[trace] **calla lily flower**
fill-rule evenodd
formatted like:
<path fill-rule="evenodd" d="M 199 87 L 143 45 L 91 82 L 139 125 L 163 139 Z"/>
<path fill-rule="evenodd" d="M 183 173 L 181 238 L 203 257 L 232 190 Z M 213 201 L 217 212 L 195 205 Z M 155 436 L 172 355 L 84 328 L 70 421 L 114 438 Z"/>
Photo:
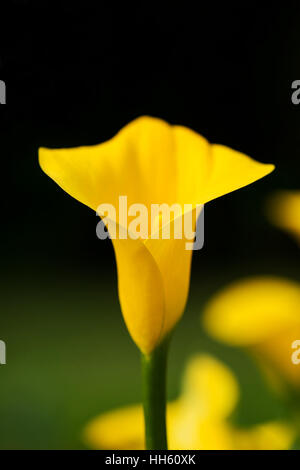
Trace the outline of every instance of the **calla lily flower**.
<path fill-rule="evenodd" d="M 230 424 L 230 417 L 237 404 L 239 397 L 239 384 L 230 369 L 218 360 L 208 355 L 200 355 L 192 358 L 188 364 L 183 381 L 182 393 L 178 399 L 168 404 L 167 413 L 168 440 L 172 450 L 188 449 L 211 450 L 234 450 L 287 449 L 292 445 L 294 438 L 294 432 L 292 428 L 281 422 L 269 422 L 246 429 L 240 429 Z M 143 414 L 141 405 L 133 405 L 105 413 L 90 421 L 84 431 L 84 440 L 89 447 L 99 449 L 122 450 L 135 450 L 144 449 Z"/>
<path fill-rule="evenodd" d="M 42 170 L 71 196 L 96 211 L 100 203 L 108 203 L 117 208 L 119 195 L 127 195 L 129 205 L 137 203 L 144 204 L 148 207 L 152 204 L 191 204 L 196 216 L 204 203 L 256 181 L 272 171 L 273 165 L 259 163 L 241 153 L 220 145 L 210 145 L 207 140 L 191 130 L 181 126 L 172 126 L 159 119 L 147 117 L 140 117 L 126 126 L 110 140 L 99 145 L 64 149 L 39 148 L 39 159 Z M 117 261 L 119 298 L 126 325 L 133 339 L 144 354 L 150 354 L 169 333 L 182 315 L 186 302 L 188 293 L 192 250 L 185 250 L 185 238 L 175 239 L 172 235 L 170 239 L 139 238 L 134 240 L 130 237 L 112 240 Z M 113 222 L 124 231 L 129 230 L 122 225 L 118 214 Z"/>
<path fill-rule="evenodd" d="M 293 344 L 296 340 L 300 340 L 300 283 L 273 277 L 256 277 L 236 282 L 216 294 L 208 303 L 204 311 L 203 322 L 208 332 L 217 339 L 230 345 L 243 347 L 248 349 L 259 359 L 273 384 L 282 389 L 283 379 L 293 386 L 300 387 L 300 366 L 293 363 L 292 359 L 293 349 Z"/>
<path fill-rule="evenodd" d="M 280 191 L 275 194 L 270 198 L 268 206 L 268 213 L 271 220 L 276 226 L 285 230 L 293 235 L 300 244 L 300 190 L 294 190 L 292 191 Z"/>

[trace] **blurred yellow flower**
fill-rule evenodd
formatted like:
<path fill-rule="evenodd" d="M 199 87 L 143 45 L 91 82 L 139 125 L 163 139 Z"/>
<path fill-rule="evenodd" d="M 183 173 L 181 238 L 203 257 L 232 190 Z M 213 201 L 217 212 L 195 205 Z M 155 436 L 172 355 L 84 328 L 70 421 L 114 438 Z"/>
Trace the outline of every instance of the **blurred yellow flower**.
<path fill-rule="evenodd" d="M 289 383 L 300 387 L 300 365 L 293 364 L 292 359 L 293 350 L 292 343 L 296 340 L 300 340 L 300 283 L 273 277 L 255 277 L 236 282 L 216 294 L 207 305 L 204 311 L 203 322 L 208 332 L 216 338 L 231 345 L 240 346 L 247 348 L 256 355 L 273 378 L 283 378 Z"/>
<path fill-rule="evenodd" d="M 201 355 L 193 358 L 189 363 L 184 377 L 182 395 L 175 401 L 168 404 L 167 415 L 169 449 L 173 450 L 186 449 L 206 449 L 210 450 L 235 449 L 288 449 L 292 444 L 294 437 L 294 431 L 285 424 L 278 422 L 267 423 L 247 429 L 238 429 L 230 423 L 229 418 L 237 403 L 239 396 L 239 389 L 237 381 L 229 368 L 211 356 Z M 134 405 L 105 413 L 94 419 L 87 425 L 84 431 L 84 439 L 87 445 L 93 448 L 117 450 L 129 450 L 144 449 L 143 413 L 141 405 Z"/>
<path fill-rule="evenodd" d="M 64 149 L 39 148 L 39 158 L 41 169 L 74 198 L 96 211 L 100 203 L 106 203 L 118 208 L 119 196 L 127 195 L 128 205 L 143 204 L 148 208 L 152 204 L 181 204 L 191 204 L 195 217 L 204 203 L 256 181 L 271 172 L 275 166 L 260 163 L 232 149 L 219 145 L 210 145 L 207 140 L 191 130 L 181 126 L 172 126 L 159 119 L 147 117 L 140 117 L 126 126 L 110 140 L 99 145 Z M 149 354 L 172 329 L 182 314 L 185 306 L 188 293 L 192 250 L 185 250 L 186 238 L 178 239 L 171 235 L 171 239 L 138 238 L 134 240 L 130 238 L 112 240 L 117 261 L 119 298 L 126 325 L 133 339 L 143 353 Z M 116 213 L 115 225 L 120 230 L 127 231 L 119 217 Z M 173 218 L 170 225 L 175 223 Z"/>
<path fill-rule="evenodd" d="M 297 241 L 300 243 L 300 190 L 293 190 L 289 191 L 285 191 L 280 191 L 273 195 L 268 202 L 267 208 L 270 219 L 275 225 L 289 232 L 296 237 Z"/>

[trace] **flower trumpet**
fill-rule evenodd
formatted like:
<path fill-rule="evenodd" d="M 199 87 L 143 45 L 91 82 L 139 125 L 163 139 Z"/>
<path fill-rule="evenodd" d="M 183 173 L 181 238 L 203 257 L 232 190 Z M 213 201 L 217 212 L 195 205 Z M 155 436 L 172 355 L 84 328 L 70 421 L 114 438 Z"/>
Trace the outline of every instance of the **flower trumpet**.
<path fill-rule="evenodd" d="M 39 149 L 39 159 L 42 170 L 71 196 L 95 211 L 104 203 L 116 208 L 120 197 L 125 195 L 130 206 L 142 204 L 150 211 L 150 207 L 154 204 L 182 207 L 181 215 L 170 217 L 168 223 L 161 223 L 158 216 L 157 230 L 154 237 L 132 236 L 130 229 L 123 222 L 123 214 L 116 211 L 111 215 L 100 211 L 99 215 L 105 219 L 108 229 L 118 232 L 118 236 L 112 238 L 117 264 L 119 298 L 124 319 L 131 336 L 143 354 L 145 416 L 148 448 L 166 448 L 165 417 L 165 388 L 166 340 L 183 313 L 188 294 L 192 251 L 186 249 L 187 236 L 178 237 L 174 235 L 174 225 L 181 222 L 186 213 L 184 206 L 189 205 L 188 213 L 196 219 L 204 203 L 254 182 L 272 171 L 273 165 L 260 163 L 236 151 L 221 145 L 211 145 L 206 139 L 189 129 L 181 126 L 172 126 L 162 120 L 148 117 L 140 117 L 127 125 L 110 140 L 99 145 L 65 149 Z M 163 236 L 166 230 L 173 234 L 168 237 Z"/>

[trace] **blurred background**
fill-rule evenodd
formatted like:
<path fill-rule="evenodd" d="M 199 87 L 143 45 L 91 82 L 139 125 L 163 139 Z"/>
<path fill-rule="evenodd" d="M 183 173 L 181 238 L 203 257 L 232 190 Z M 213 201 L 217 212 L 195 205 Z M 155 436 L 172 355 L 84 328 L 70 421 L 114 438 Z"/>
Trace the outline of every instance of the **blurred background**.
<path fill-rule="evenodd" d="M 262 162 L 276 164 L 276 172 L 254 184 L 210 203 L 205 208 L 205 246 L 200 252 L 194 252 L 190 295 L 186 311 L 175 334 L 170 355 L 169 380 L 170 398 L 175 398 L 180 388 L 180 375 L 189 356 L 195 352 L 211 352 L 231 366 L 241 384 L 242 396 L 234 418 L 242 426 L 282 417 L 287 412 L 281 402 L 270 392 L 256 366 L 244 352 L 216 343 L 202 331 L 200 317 L 202 306 L 218 289 L 232 281 L 253 274 L 272 274 L 300 280 L 299 253 L 293 239 L 270 225 L 265 215 L 265 200 L 275 189 L 299 189 L 300 108 L 291 103 L 291 83 L 300 77 L 298 6 L 267 9 L 261 6 L 226 8 L 156 7 L 147 4 L 130 10 L 128 5 L 100 6 L 100 2 L 61 3 L 24 1 L 10 1 L 11 6 L 1 13 L 3 27 L 0 32 L 0 79 L 7 83 L 7 104 L 0 107 L 1 203 L 1 290 L 0 338 L 7 344 L 7 364 L 0 367 L 0 449 L 84 449 L 81 437 L 82 428 L 89 419 L 108 409 L 140 401 L 139 353 L 125 329 L 118 302 L 115 260 L 111 242 L 96 239 L 95 229 L 97 220 L 93 212 L 67 195 L 40 170 L 37 157 L 38 146 L 65 147 L 97 144 L 110 138 L 122 127 L 137 116 L 146 114 L 189 127 L 216 143 L 221 143 L 243 152 Z"/>

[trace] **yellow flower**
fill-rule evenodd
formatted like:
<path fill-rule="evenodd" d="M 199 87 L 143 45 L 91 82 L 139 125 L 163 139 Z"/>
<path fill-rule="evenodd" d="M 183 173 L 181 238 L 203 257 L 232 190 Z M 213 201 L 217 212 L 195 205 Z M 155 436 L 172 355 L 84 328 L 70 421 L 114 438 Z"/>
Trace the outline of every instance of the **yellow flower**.
<path fill-rule="evenodd" d="M 300 243 L 300 190 L 294 190 L 292 191 L 280 191 L 271 197 L 268 206 L 268 210 L 269 216 L 272 222 L 277 226 L 289 232 L 296 237 L 297 241 Z"/>
<path fill-rule="evenodd" d="M 293 341 L 300 339 L 300 284 L 285 279 L 270 277 L 256 277 L 237 282 L 227 287 L 213 297 L 206 307 L 203 318 L 204 324 L 209 333 L 218 339 L 231 345 L 245 347 L 252 351 L 258 358 L 263 359 L 263 363 L 270 373 L 277 372 L 278 378 L 283 377 L 290 383 L 300 387 L 300 366 L 293 363 L 292 358 L 293 351 L 292 346 Z"/>
<path fill-rule="evenodd" d="M 211 356 L 201 355 L 193 358 L 189 363 L 185 374 L 181 396 L 175 401 L 168 404 L 167 413 L 167 423 L 169 448 L 173 450 L 188 449 L 226 450 L 231 449 L 288 449 L 292 444 L 294 437 L 294 431 L 288 426 L 279 422 L 270 422 L 247 429 L 238 429 L 230 423 L 229 418 L 236 405 L 239 398 L 239 388 L 236 379 L 229 368 Z M 105 413 L 92 420 L 86 427 L 84 431 L 84 439 L 88 446 L 94 448 L 126 450 L 144 449 L 143 414 L 142 405 L 134 405 Z"/>
<path fill-rule="evenodd" d="M 159 119 L 147 117 L 140 117 L 126 126 L 112 139 L 99 145 L 65 149 L 39 149 L 39 157 L 41 169 L 74 198 L 96 211 L 101 202 L 118 207 L 119 196 L 126 195 L 128 205 L 139 203 L 149 208 L 151 204 L 191 204 L 194 214 L 198 214 L 204 203 L 256 181 L 271 172 L 275 166 L 262 164 L 232 149 L 219 145 L 210 145 L 207 140 L 191 130 L 181 126 L 172 126 Z M 169 239 L 138 238 L 134 240 L 129 237 L 112 239 L 117 262 L 119 298 L 126 325 L 134 341 L 145 354 L 149 354 L 173 328 L 183 312 L 188 294 L 191 258 L 192 251 L 185 249 L 186 238 L 178 239 L 173 236 Z M 120 233 L 128 230 L 122 223 L 118 213 L 113 221 Z M 175 222 L 174 218 L 170 223 L 173 229 Z"/>
<path fill-rule="evenodd" d="M 295 438 L 295 432 L 291 427 L 286 424 L 278 422 L 272 422 L 256 426 L 252 429 L 248 430 L 239 430 L 235 432 L 234 440 L 237 450 L 286 450 L 291 447 Z"/>

